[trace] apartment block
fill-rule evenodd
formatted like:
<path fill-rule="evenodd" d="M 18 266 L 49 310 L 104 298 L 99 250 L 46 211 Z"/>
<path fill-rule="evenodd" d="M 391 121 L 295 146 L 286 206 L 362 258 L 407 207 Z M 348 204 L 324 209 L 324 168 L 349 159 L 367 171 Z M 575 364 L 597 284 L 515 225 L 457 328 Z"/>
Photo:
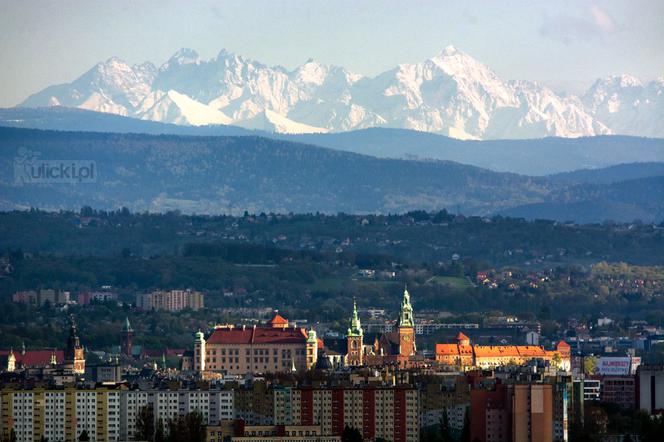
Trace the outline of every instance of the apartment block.
<path fill-rule="evenodd" d="M 637 401 L 639 409 L 644 410 L 652 415 L 656 414 L 660 414 L 664 412 L 664 365 L 642 365 L 638 367 L 637 376 L 637 383 L 636 387 Z"/>
<path fill-rule="evenodd" d="M 501 441 L 524 442 L 553 442 L 554 428 L 554 396 L 551 384 L 497 384 L 492 390 L 472 390 L 471 395 L 471 440 L 500 442 Z"/>
<path fill-rule="evenodd" d="M 0 429 L 3 438 L 9 438 L 13 428 L 18 442 L 39 440 L 43 437 L 49 440 L 77 440 L 85 430 L 92 441 L 118 440 L 120 436 L 120 391 L 107 389 L 83 390 L 70 389 L 58 390 L 36 389 L 29 390 L 16 390 L 6 389 L 1 392 L 2 419 Z"/>
<path fill-rule="evenodd" d="M 186 309 L 198 310 L 204 308 L 204 295 L 199 291 L 185 290 L 156 291 L 149 293 L 137 294 L 136 299 L 136 307 L 146 310 L 156 310 L 179 311 Z"/>
<path fill-rule="evenodd" d="M 5 389 L 1 391 L 0 410 L 0 439 L 9 438 L 13 428 L 18 442 L 39 440 L 43 437 L 48 440 L 77 440 L 85 430 L 92 441 L 133 440 L 137 430 L 137 416 L 143 407 L 150 407 L 154 415 L 155 423 L 196 411 L 201 412 L 205 425 L 218 425 L 220 422 L 235 419 L 233 390 L 130 390 L 99 388 L 93 389 L 70 389 L 57 390 L 33 389 Z"/>
<path fill-rule="evenodd" d="M 395 442 L 419 442 L 419 391 L 412 387 L 385 387 L 363 386 L 361 387 L 299 387 L 287 388 L 281 392 L 279 407 L 274 424 L 285 425 L 287 421 L 296 426 L 319 425 L 323 434 L 340 436 L 346 426 L 358 429 L 365 439 L 381 438 Z"/>

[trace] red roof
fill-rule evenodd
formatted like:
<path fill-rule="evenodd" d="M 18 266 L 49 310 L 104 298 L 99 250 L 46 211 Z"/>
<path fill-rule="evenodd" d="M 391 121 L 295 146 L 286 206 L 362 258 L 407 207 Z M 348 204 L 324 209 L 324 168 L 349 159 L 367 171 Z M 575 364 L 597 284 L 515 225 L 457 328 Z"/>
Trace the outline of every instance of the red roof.
<path fill-rule="evenodd" d="M 564 340 L 560 340 L 562 341 L 559 341 L 556 347 L 559 348 L 571 348 L 569 344 L 567 344 Z"/>
<path fill-rule="evenodd" d="M 186 349 L 169 348 L 163 349 L 151 349 L 143 348 L 141 352 L 141 357 L 160 357 L 163 355 L 167 357 L 175 356 L 179 357 L 183 355 Z"/>
<path fill-rule="evenodd" d="M 26 351 L 24 355 L 19 351 L 14 350 L 14 355 L 16 359 L 16 363 L 28 367 L 35 367 L 48 365 L 51 361 L 51 355 L 55 354 L 57 363 L 61 364 L 64 360 L 64 350 L 34 350 Z M 0 357 L 8 357 L 10 350 L 0 350 Z"/>
<path fill-rule="evenodd" d="M 272 319 L 268 321 L 268 324 L 273 326 L 276 325 L 288 325 L 288 320 L 287 320 L 277 313 Z"/>
<path fill-rule="evenodd" d="M 217 328 L 206 341 L 207 344 L 276 344 L 305 343 L 308 337 L 306 331 L 301 328 L 283 328 L 261 327 L 253 328 Z"/>

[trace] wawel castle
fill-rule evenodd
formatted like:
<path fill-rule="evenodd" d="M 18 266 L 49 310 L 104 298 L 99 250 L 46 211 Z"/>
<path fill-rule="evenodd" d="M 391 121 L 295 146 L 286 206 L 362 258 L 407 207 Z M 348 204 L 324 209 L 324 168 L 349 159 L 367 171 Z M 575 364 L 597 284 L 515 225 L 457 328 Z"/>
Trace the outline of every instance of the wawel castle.
<path fill-rule="evenodd" d="M 555 350 L 548 351 L 541 346 L 526 345 L 494 346 L 471 345 L 469 337 L 460 332 L 455 343 L 436 344 L 434 362 L 416 354 L 415 320 L 409 292 L 405 289 L 396 321 L 396 331 L 379 335 L 371 342 L 365 342 L 365 336 L 355 302 L 344 342 L 332 350 L 314 331 L 292 325 L 278 313 L 265 324 L 250 326 L 218 325 L 208 336 L 199 331 L 195 336 L 193 352 L 188 352 L 183 361 L 183 370 L 191 370 L 202 373 L 209 377 L 222 374 L 241 375 L 248 373 L 269 373 L 302 371 L 316 368 L 353 367 L 367 366 L 371 367 L 390 366 L 401 368 L 412 368 L 436 364 L 463 370 L 522 364 L 535 359 L 547 361 L 561 369 L 568 370 L 570 366 L 570 346 L 563 341 L 558 343 Z"/>

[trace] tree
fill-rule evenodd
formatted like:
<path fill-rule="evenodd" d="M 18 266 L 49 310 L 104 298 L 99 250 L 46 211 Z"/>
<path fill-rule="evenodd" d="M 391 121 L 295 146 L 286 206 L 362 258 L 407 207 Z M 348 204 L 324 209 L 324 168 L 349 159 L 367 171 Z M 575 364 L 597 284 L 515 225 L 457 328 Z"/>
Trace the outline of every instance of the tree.
<path fill-rule="evenodd" d="M 341 438 L 342 442 L 363 442 L 363 438 L 362 435 L 358 429 L 349 427 L 350 426 L 346 425 L 342 433 Z"/>
<path fill-rule="evenodd" d="M 583 358 L 584 373 L 587 374 L 594 374 L 595 372 L 596 367 L 597 363 L 597 359 L 593 356 L 587 356 Z"/>
<path fill-rule="evenodd" d="M 187 438 L 188 441 L 197 442 L 205 442 L 206 436 L 206 429 L 204 423 L 202 414 L 196 410 L 196 411 L 189 413 L 185 416 L 185 423 L 188 437 Z"/>
<path fill-rule="evenodd" d="M 163 421 L 160 417 L 159 419 L 156 426 L 156 427 L 154 439 L 154 442 L 165 442 L 166 438 L 164 430 L 164 425 Z"/>
<path fill-rule="evenodd" d="M 146 405 L 140 409 L 137 415 L 136 422 L 136 429 L 135 440 L 148 441 L 153 441 L 155 436 L 154 415 L 152 408 Z"/>
<path fill-rule="evenodd" d="M 591 440 L 600 441 L 604 440 L 604 436 L 607 434 L 608 416 L 605 410 L 599 406 L 591 406 L 585 411 L 584 426 L 584 430 L 590 438 Z"/>
<path fill-rule="evenodd" d="M 559 353 L 558 352 L 554 353 L 554 354 L 552 358 L 552 362 L 555 367 L 557 368 L 559 367 L 562 360 L 562 359 Z"/>
<path fill-rule="evenodd" d="M 79 442 L 88 442 L 90 441 L 90 437 L 87 432 L 87 430 L 83 430 L 79 436 Z"/>
<path fill-rule="evenodd" d="M 461 442 L 470 442 L 470 436 L 471 436 L 470 432 L 471 428 L 470 417 L 470 407 L 466 407 L 465 413 L 464 416 L 464 422 L 462 431 L 460 439 Z"/>
<path fill-rule="evenodd" d="M 442 442 L 452 442 L 453 440 L 450 430 L 448 412 L 446 407 L 444 407 L 440 423 L 441 438 Z"/>

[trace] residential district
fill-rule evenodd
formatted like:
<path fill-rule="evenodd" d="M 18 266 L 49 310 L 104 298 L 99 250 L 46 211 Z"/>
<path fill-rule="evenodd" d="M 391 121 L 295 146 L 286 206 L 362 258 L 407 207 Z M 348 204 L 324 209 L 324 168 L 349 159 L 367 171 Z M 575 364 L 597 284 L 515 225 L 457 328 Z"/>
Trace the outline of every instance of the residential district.
<path fill-rule="evenodd" d="M 165 440 L 169 432 L 178 431 L 177 422 L 199 421 L 199 433 L 189 440 L 272 442 L 329 442 L 345 440 L 380 440 L 398 442 L 425 441 L 432 428 L 453 440 L 486 441 L 568 441 L 573 428 L 581 428 L 591 417 L 598 432 L 607 424 L 594 415 L 593 403 L 612 403 L 624 410 L 639 409 L 651 416 L 664 411 L 664 365 L 644 364 L 629 345 L 609 356 L 589 358 L 580 341 L 548 340 L 548 345 L 539 345 L 540 335 L 534 328 L 524 335 L 523 345 L 483 344 L 481 330 L 471 324 L 448 325 L 459 329 L 452 340 L 436 343 L 433 352 L 418 348 L 418 339 L 430 333 L 413 310 L 410 293 L 405 288 L 397 317 L 385 324 L 373 324 L 374 334 L 363 325 L 356 304 L 349 305 L 346 335 L 318 334 L 315 327 L 300 327 L 275 311 L 268 321 L 239 324 L 219 324 L 208 330 L 192 330 L 191 348 L 151 351 L 134 345 L 134 330 L 128 318 L 117 332 L 117 349 L 103 354 L 94 364 L 86 363 L 85 336 L 80 336 L 74 316 L 70 317 L 68 338 L 63 350 L 14 348 L 0 350 L 0 436 L 3 441 L 81 441 Z M 190 291 L 149 293 L 137 297 L 137 304 L 154 309 L 202 308 L 203 295 Z M 14 301 L 40 303 L 44 299 L 57 304 L 55 291 L 15 294 Z M 166 357 L 177 359 L 177 367 L 166 365 Z M 369 317 L 382 312 L 366 312 Z"/>

